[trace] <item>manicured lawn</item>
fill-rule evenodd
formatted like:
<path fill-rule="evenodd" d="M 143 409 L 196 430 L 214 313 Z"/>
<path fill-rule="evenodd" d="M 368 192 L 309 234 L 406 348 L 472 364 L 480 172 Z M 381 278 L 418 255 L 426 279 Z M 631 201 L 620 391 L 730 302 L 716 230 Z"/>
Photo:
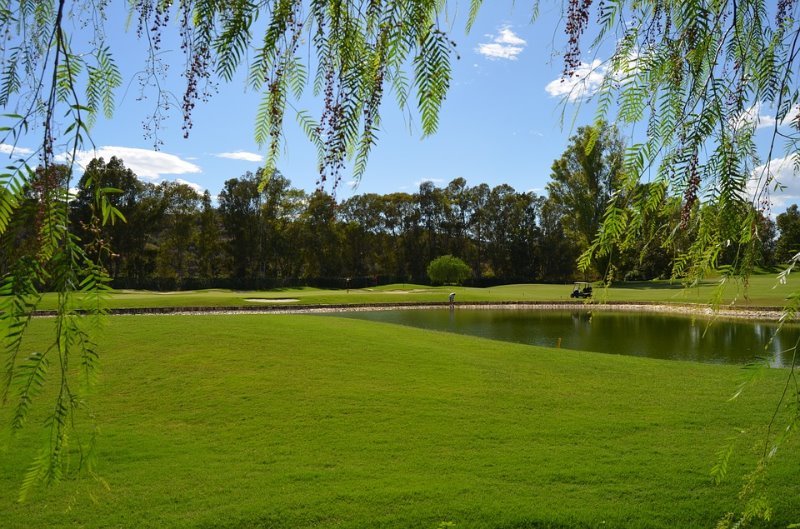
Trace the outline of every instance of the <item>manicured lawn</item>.
<path fill-rule="evenodd" d="M 750 469 L 786 373 L 774 369 L 739 401 L 727 402 L 743 373 L 741 368 L 654 360 L 532 347 L 326 316 L 303 315 L 113 316 L 104 334 L 103 373 L 92 403 L 101 432 L 97 469 L 109 488 L 89 477 L 69 480 L 54 488 L 36 492 L 27 504 L 14 504 L 23 471 L 33 455 L 40 433 L 33 423 L 0 454 L 0 528 L 58 528 L 437 528 L 441 522 L 454 522 L 456 528 L 615 527 L 710 527 L 735 505 L 743 474 Z M 800 454 L 794 441 L 780 454 L 766 485 L 776 513 L 770 525 L 778 528 L 800 520 L 800 483 L 796 478 Z M 739 438 L 728 481 L 716 487 L 708 476 L 717 451 L 732 437 Z M 35 320 L 33 341 L 44 337 L 52 320 Z"/>
<path fill-rule="evenodd" d="M 570 283 L 561 285 L 543 284 L 528 284 L 508 285 L 486 288 L 452 287 L 432 287 L 423 285 L 403 284 L 386 285 L 368 289 L 338 290 L 326 290 L 311 288 L 280 289 L 267 291 L 250 291 L 210 290 L 167 292 L 129 291 L 117 291 L 110 297 L 109 306 L 115 308 L 170 307 L 288 306 L 300 304 L 346 304 L 424 302 L 447 302 L 449 292 L 456 292 L 456 302 L 523 301 L 575 301 L 570 298 L 572 287 Z M 595 301 L 624 301 L 670 303 L 693 303 L 706 304 L 719 292 L 721 303 L 734 303 L 737 307 L 766 306 L 783 307 L 786 297 L 799 286 L 795 275 L 790 276 L 789 284 L 776 287 L 776 273 L 753 275 L 747 289 L 735 283 L 726 284 L 720 291 L 719 280 L 708 280 L 698 287 L 688 289 L 677 283 L 662 281 L 619 283 L 607 289 L 595 288 Z M 48 295 L 40 308 L 49 310 L 55 307 L 55 296 Z M 287 302 L 273 303 L 256 302 L 252 299 L 291 300 Z"/>

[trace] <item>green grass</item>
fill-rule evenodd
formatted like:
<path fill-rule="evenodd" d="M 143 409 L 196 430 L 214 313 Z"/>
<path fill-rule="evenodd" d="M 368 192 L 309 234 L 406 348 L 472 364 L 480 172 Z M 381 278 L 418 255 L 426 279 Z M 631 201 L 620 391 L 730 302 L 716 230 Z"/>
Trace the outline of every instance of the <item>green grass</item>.
<path fill-rule="evenodd" d="M 453 521 L 456 528 L 614 527 L 712 527 L 725 512 L 734 509 L 743 474 L 753 467 L 755 445 L 763 434 L 786 372 L 774 369 L 739 401 L 726 402 L 743 374 L 741 368 L 654 360 L 524 346 L 347 319 L 308 315 L 111 317 L 104 338 L 103 374 L 92 403 L 101 432 L 98 471 L 110 488 L 89 477 L 68 480 L 56 487 L 38 491 L 27 504 L 14 504 L 22 474 L 34 453 L 39 433 L 33 423 L 0 454 L 0 528 L 45 528 L 436 528 L 440 522 Z M 800 521 L 800 484 L 795 476 L 800 454 L 794 441 L 780 455 L 766 485 L 775 510 L 774 528 Z M 708 476 L 717 452 L 733 436 L 739 438 L 728 481 L 716 487 Z M 36 320 L 31 341 L 45 337 L 51 320 Z"/>
<path fill-rule="evenodd" d="M 324 290 L 312 288 L 296 288 L 265 291 L 235 291 L 218 289 L 174 292 L 117 291 L 110 297 L 109 306 L 113 308 L 270 306 L 276 305 L 247 301 L 253 298 L 288 298 L 298 300 L 288 303 L 280 303 L 279 306 L 303 304 L 346 304 L 424 302 L 447 302 L 449 292 L 456 292 L 456 302 L 547 301 L 576 301 L 570 299 L 572 283 L 559 285 L 545 284 L 528 284 L 506 285 L 488 288 L 438 287 L 410 284 L 395 284 L 368 289 L 338 290 Z M 701 286 L 687 289 L 678 283 L 658 281 L 619 283 L 607 289 L 595 288 L 595 301 L 624 301 L 670 303 L 707 303 L 718 294 L 722 303 L 728 304 L 732 302 L 741 307 L 758 306 L 782 307 L 788 294 L 799 285 L 792 275 L 788 285 L 776 288 L 776 274 L 758 274 L 751 278 L 747 289 L 733 283 L 720 287 L 717 280 L 707 280 Z M 41 309 L 53 309 L 56 303 L 55 295 L 46 295 Z"/>

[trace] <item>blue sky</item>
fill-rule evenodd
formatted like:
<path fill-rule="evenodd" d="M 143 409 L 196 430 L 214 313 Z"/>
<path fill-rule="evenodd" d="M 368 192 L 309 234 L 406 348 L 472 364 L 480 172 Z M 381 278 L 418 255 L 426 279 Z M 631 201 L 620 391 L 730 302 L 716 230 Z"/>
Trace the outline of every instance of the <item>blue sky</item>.
<path fill-rule="evenodd" d="M 532 25 L 529 2 L 486 1 L 470 34 L 464 32 L 468 2 L 460 2 L 459 9 L 448 14 L 460 56 L 454 65 L 454 81 L 441 111 L 439 133 L 422 140 L 418 116 L 403 116 L 395 107 L 393 94 L 387 92 L 378 144 L 373 150 L 366 173 L 357 188 L 350 184 L 347 172 L 335 193 L 340 200 L 357 193 L 415 192 L 422 181 L 430 180 L 442 187 L 456 177 L 464 177 L 470 185 L 508 183 L 517 190 L 544 194 L 552 163 L 563 151 L 574 128 L 592 122 L 594 105 L 582 98 L 564 101 L 570 85 L 560 81 L 564 39 L 559 30 L 560 2 L 542 2 L 539 19 Z M 242 75 L 230 84 L 222 84 L 208 103 L 197 103 L 189 139 L 182 138 L 180 106 L 176 104 L 159 131 L 160 152 L 153 151 L 153 139 L 144 137 L 142 123 L 154 109 L 153 92 L 143 102 L 134 74 L 142 69 L 147 44 L 137 40 L 134 23 L 126 32 L 124 13 L 113 13 L 106 25 L 111 48 L 126 80 L 118 92 L 116 112 L 112 120 L 99 119 L 91 136 L 98 150 L 85 152 L 78 160 L 84 163 L 93 157 L 117 155 L 144 181 L 178 180 L 216 195 L 225 181 L 261 167 L 265 150 L 254 143 L 254 118 L 260 95 L 246 91 Z M 285 135 L 285 150 L 277 166 L 294 186 L 312 191 L 318 178 L 315 151 L 289 115 Z M 180 72 L 183 56 L 176 42 L 165 41 L 163 57 L 171 65 L 171 88 L 178 99 L 182 93 Z M 582 72 L 590 89 L 602 80 L 602 49 L 596 56 L 586 56 Z M 800 190 L 791 184 L 782 201 L 797 200 Z M 296 104 L 315 112 L 318 108 L 311 99 Z M 18 147 L 34 148 L 23 140 Z M 761 125 L 768 125 L 768 118 L 762 117 Z M 783 182 L 792 184 L 794 179 L 786 177 Z M 0 152 L 9 150 L 0 144 Z"/>

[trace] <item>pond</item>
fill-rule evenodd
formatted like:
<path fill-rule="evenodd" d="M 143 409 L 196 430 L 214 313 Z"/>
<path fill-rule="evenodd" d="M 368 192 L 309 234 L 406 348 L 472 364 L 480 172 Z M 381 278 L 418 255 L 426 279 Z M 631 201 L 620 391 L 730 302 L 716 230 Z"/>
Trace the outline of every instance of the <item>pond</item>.
<path fill-rule="evenodd" d="M 770 364 L 777 367 L 791 365 L 793 349 L 800 336 L 800 325 L 786 325 L 776 336 L 777 322 L 718 319 L 712 322 L 708 318 L 659 313 L 610 311 L 507 309 L 459 309 L 451 311 L 447 307 L 432 309 L 341 313 L 337 316 L 384 322 L 526 344 L 665 359 L 694 361 L 708 363 L 746 364 L 759 357 L 768 359 Z"/>

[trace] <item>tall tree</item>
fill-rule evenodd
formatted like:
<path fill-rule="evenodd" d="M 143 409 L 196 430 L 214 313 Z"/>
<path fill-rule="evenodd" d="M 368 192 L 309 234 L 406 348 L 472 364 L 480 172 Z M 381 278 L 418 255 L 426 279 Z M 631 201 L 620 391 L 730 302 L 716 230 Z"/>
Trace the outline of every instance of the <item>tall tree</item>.
<path fill-rule="evenodd" d="M 199 216 L 200 195 L 192 188 L 186 184 L 173 182 L 163 182 L 157 187 L 164 198 L 165 210 L 165 220 L 163 228 L 159 236 L 159 247 L 157 265 L 157 275 L 164 278 L 168 277 L 176 279 L 178 286 L 184 278 L 197 276 L 199 269 L 197 257 L 198 232 L 197 227 Z"/>
<path fill-rule="evenodd" d="M 19 196 L 12 198 L 14 190 L 4 186 L 0 192 L 0 199 L 13 200 L 17 209 L 17 215 L 9 220 L 4 230 L 0 231 L 0 245 L 2 252 L 0 259 L 0 272 L 18 281 L 34 280 L 39 288 L 50 285 L 46 274 L 34 279 L 26 276 L 28 271 L 40 267 L 36 253 L 42 243 L 41 238 L 46 237 L 52 240 L 56 237 L 56 233 L 42 233 L 42 227 L 54 219 L 61 222 L 65 221 L 62 217 L 65 211 L 47 211 L 43 203 L 49 193 L 48 186 L 55 182 L 60 187 L 70 181 L 71 171 L 67 165 L 56 165 L 48 168 L 39 166 L 30 176 L 19 191 Z M 56 226 L 49 229 L 61 229 L 61 226 Z"/>
<path fill-rule="evenodd" d="M 259 190 L 259 181 L 254 174 L 248 172 L 240 178 L 226 180 L 222 189 L 219 194 L 219 211 L 225 231 L 228 237 L 227 244 L 232 263 L 232 277 L 241 278 L 252 277 L 257 267 L 257 263 L 261 255 L 261 218 L 262 196 Z"/>
<path fill-rule="evenodd" d="M 466 259 L 467 247 L 467 226 L 469 214 L 469 199 L 467 183 L 464 178 L 458 177 L 450 182 L 444 190 L 444 197 L 446 205 L 442 224 L 444 235 L 444 251 L 462 259 Z"/>
<path fill-rule="evenodd" d="M 474 244 L 471 262 L 475 277 L 481 277 L 484 275 L 486 263 L 487 216 L 488 214 L 487 206 L 491 190 L 487 184 L 483 183 L 469 189 L 468 193 L 469 215 L 468 232 Z"/>
<path fill-rule="evenodd" d="M 383 197 L 381 208 L 384 229 L 393 239 L 395 243 L 392 253 L 396 256 L 390 273 L 405 278 L 422 278 L 426 264 L 416 246 L 420 242 L 419 227 L 419 216 L 413 196 L 407 193 L 392 193 Z"/>
<path fill-rule="evenodd" d="M 351 197 L 338 206 L 338 214 L 345 245 L 343 249 L 344 271 L 349 276 L 363 276 L 387 273 L 384 257 L 389 250 L 386 246 L 386 240 L 381 213 L 382 197 L 376 194 L 364 194 Z"/>
<path fill-rule="evenodd" d="M 562 205 L 548 198 L 542 205 L 540 216 L 541 241 L 539 245 L 541 249 L 538 268 L 538 275 L 542 280 L 550 282 L 557 281 L 572 280 L 576 272 L 576 260 L 579 253 L 577 247 L 564 232 Z"/>
<path fill-rule="evenodd" d="M 197 253 L 198 267 L 198 277 L 205 279 L 220 277 L 227 264 L 222 257 L 221 223 L 217 210 L 213 205 L 209 191 L 205 190 L 201 199 L 201 205 Z"/>
<path fill-rule="evenodd" d="M 487 248 L 493 274 L 498 277 L 519 281 L 531 281 L 535 278 L 536 260 L 540 238 L 539 228 L 536 224 L 539 202 L 533 193 L 517 193 L 510 185 L 504 184 L 492 189 L 487 202 L 487 223 L 486 228 Z"/>
<path fill-rule="evenodd" d="M 797 204 L 791 204 L 784 213 L 779 214 L 776 218 L 777 229 L 779 230 L 779 237 L 777 241 L 776 254 L 776 259 L 782 263 L 786 263 L 800 251 L 800 211 Z"/>
<path fill-rule="evenodd" d="M 447 213 L 448 205 L 443 191 L 430 181 L 425 181 L 420 184 L 418 193 L 416 195 L 420 226 L 425 240 L 423 248 L 426 252 L 425 260 L 427 262 L 440 255 L 442 244 L 439 240 L 439 236 L 442 232 L 442 225 Z"/>
<path fill-rule="evenodd" d="M 87 242 L 96 239 L 102 239 L 112 253 L 112 257 L 104 262 L 112 277 L 130 274 L 134 267 L 133 263 L 142 251 L 141 237 L 124 222 L 117 222 L 100 227 L 100 233 L 90 233 L 94 196 L 99 188 L 110 188 L 116 191 L 109 196 L 109 202 L 120 211 L 127 221 L 136 222 L 142 220 L 137 217 L 137 210 L 144 186 L 131 169 L 126 167 L 122 159 L 112 156 L 107 163 L 103 158 L 91 159 L 78 183 L 78 191 L 75 199 L 71 204 L 73 222 L 77 223 L 76 230 L 81 238 Z M 140 226 L 140 232 L 146 230 L 150 224 Z"/>
<path fill-rule="evenodd" d="M 681 210 L 681 201 L 676 197 L 663 196 L 658 208 L 648 211 L 646 215 L 639 217 L 642 223 L 641 229 L 636 230 L 636 236 L 625 239 L 620 245 L 620 254 L 614 265 L 622 269 L 617 279 L 632 280 L 666 279 L 672 276 L 673 262 L 674 257 L 687 248 L 696 233 L 694 229 L 695 222 L 683 228 L 684 237 L 671 236 L 670 231 L 680 222 Z"/>
<path fill-rule="evenodd" d="M 299 224 L 302 230 L 301 242 L 303 250 L 303 276 L 307 278 L 325 278 L 340 277 L 342 260 L 340 250 L 340 235 L 336 223 L 336 201 L 330 194 L 318 189 L 309 198 L 308 204 L 299 219 Z"/>
<path fill-rule="evenodd" d="M 598 234 L 606 207 L 613 193 L 621 187 L 622 179 L 624 144 L 616 128 L 604 123 L 594 126 L 580 127 L 575 135 L 570 138 L 570 142 L 563 155 L 552 164 L 551 181 L 547 185 L 549 199 L 558 205 L 562 213 L 561 217 L 565 234 L 580 252 L 585 251 Z M 601 262 L 596 271 L 600 274 L 604 273 L 604 266 Z"/>
<path fill-rule="evenodd" d="M 309 201 L 308 194 L 303 190 L 289 187 L 283 195 L 280 206 L 280 215 L 277 220 L 278 240 L 272 242 L 275 253 L 270 256 L 275 261 L 275 273 L 278 278 L 298 278 L 301 274 L 301 259 L 302 249 L 298 243 L 299 237 L 299 220 Z"/>
<path fill-rule="evenodd" d="M 258 277 L 266 277 L 275 278 L 285 274 L 285 260 L 291 258 L 293 242 L 287 235 L 288 224 L 298 218 L 307 201 L 305 193 L 291 187 L 291 181 L 275 170 L 269 178 L 264 179 L 263 168 L 256 172 L 256 179 L 262 182 L 263 203 L 259 213 L 260 222 L 258 226 L 259 248 L 257 271 Z"/>

